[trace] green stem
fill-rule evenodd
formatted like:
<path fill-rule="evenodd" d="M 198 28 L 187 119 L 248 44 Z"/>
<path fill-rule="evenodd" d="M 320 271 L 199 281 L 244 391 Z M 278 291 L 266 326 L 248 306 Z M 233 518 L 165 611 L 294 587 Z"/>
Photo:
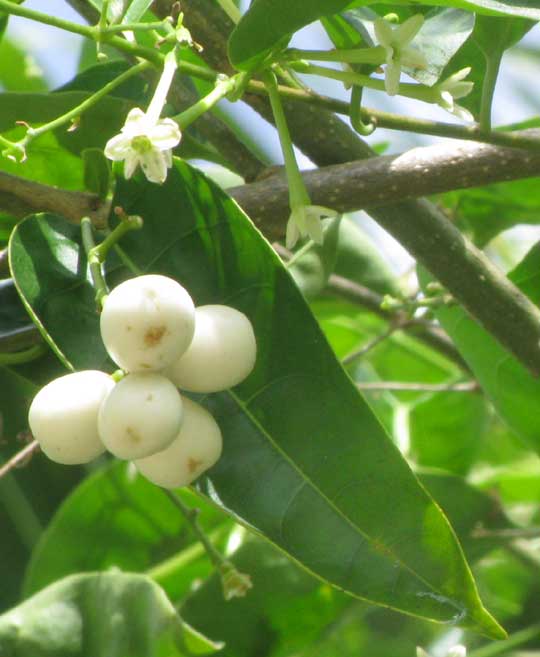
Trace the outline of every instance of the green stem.
<path fill-rule="evenodd" d="M 181 130 L 183 130 L 197 119 L 203 114 L 211 109 L 215 104 L 235 90 L 244 74 L 239 74 L 236 76 L 218 81 L 213 90 L 193 105 L 173 118 L 178 124 Z"/>
<path fill-rule="evenodd" d="M 96 247 L 93 235 L 93 228 L 91 220 L 87 217 L 81 218 L 81 229 L 83 246 L 87 255 L 88 262 L 93 283 L 96 290 L 96 304 L 101 307 L 105 298 L 108 293 L 108 288 L 102 272 L 101 263 L 95 252 Z"/>
<path fill-rule="evenodd" d="M 296 264 L 299 259 L 301 258 L 314 247 L 315 243 L 314 241 L 310 239 L 297 251 L 293 255 L 289 260 L 284 263 L 286 268 L 289 269 Z"/>
<path fill-rule="evenodd" d="M 37 344 L 25 350 L 8 353 L 0 353 L 0 365 L 4 365 L 6 366 L 27 363 L 37 359 L 46 353 L 48 348 L 43 344 Z"/>
<path fill-rule="evenodd" d="M 160 21 L 141 23 L 129 23 L 110 25 L 101 29 L 102 33 L 105 35 L 121 33 L 127 31 L 149 31 L 163 28 L 167 25 L 170 25 L 170 21 L 166 19 Z"/>
<path fill-rule="evenodd" d="M 185 505 L 183 501 L 176 494 L 164 488 L 164 492 L 172 503 L 178 508 L 190 526 L 195 535 L 204 548 L 210 560 L 215 567 L 220 570 L 224 567 L 228 567 L 229 563 L 215 547 L 212 542 L 200 526 L 197 519 L 198 513 L 198 509 L 193 509 Z"/>
<path fill-rule="evenodd" d="M 324 50 L 312 50 L 290 49 L 284 53 L 285 59 L 290 61 L 307 59 L 317 61 L 356 63 L 363 63 L 377 65 L 385 64 L 386 58 L 385 49 L 381 46 L 376 46 L 371 48 L 359 48 Z"/>
<path fill-rule="evenodd" d="M 132 230 L 137 230 L 141 229 L 143 225 L 143 221 L 141 217 L 136 215 L 132 215 L 124 218 L 118 224 L 99 245 L 94 248 L 93 255 L 100 263 L 104 262 L 109 251 L 126 233 Z"/>
<path fill-rule="evenodd" d="M 496 53 L 494 57 L 492 54 L 485 54 L 486 68 L 483 80 L 480 111 L 479 118 L 480 129 L 488 134 L 491 130 L 491 126 L 492 104 L 498 75 L 501 61 L 501 57 Z"/>
<path fill-rule="evenodd" d="M 24 139 L 20 142 L 23 147 L 27 145 L 30 141 L 47 132 L 55 129 L 77 118 L 83 113 L 89 109 L 105 96 L 128 79 L 140 73 L 148 68 L 150 64 L 144 61 L 127 70 L 116 78 L 108 83 L 101 89 L 74 108 L 65 114 L 37 128 L 29 128 Z"/>
<path fill-rule="evenodd" d="M 317 75 L 340 81 L 352 85 L 356 85 L 370 88 L 381 91 L 386 91 L 384 81 L 352 71 L 342 71 L 321 66 L 313 65 L 302 62 L 292 62 L 290 65 L 292 69 L 311 75 Z M 399 88 L 399 95 L 431 103 L 437 103 L 437 95 L 434 91 L 434 88 L 419 84 L 400 83 Z"/>
<path fill-rule="evenodd" d="M 276 79 L 273 73 L 270 72 L 266 74 L 264 82 L 267 90 L 271 106 L 275 124 L 278 134 L 283 155 L 289 188 L 289 197 L 291 210 L 296 207 L 310 204 L 310 199 L 298 166 L 290 134 L 277 85 Z"/>
<path fill-rule="evenodd" d="M 39 519 L 30 502 L 19 485 L 15 477 L 10 472 L 0 480 L 0 500 L 4 508 L 11 520 L 22 542 L 30 552 L 32 550 L 39 539 L 43 530 Z"/>
<path fill-rule="evenodd" d="M 468 657 L 494 657 L 507 654 L 511 651 L 520 646 L 524 645 L 540 636 L 540 622 L 529 627 L 514 633 L 508 639 L 491 643 L 468 653 Z"/>
<path fill-rule="evenodd" d="M 478 142 L 536 151 L 540 151 L 540 139 L 535 136 L 498 130 L 487 133 L 483 132 L 477 125 L 466 126 L 423 119 L 417 119 L 402 115 L 386 112 L 364 107 L 361 112 L 365 120 L 375 119 L 379 127 L 410 132 Z M 280 85 L 278 89 L 280 96 L 284 99 L 303 102 L 316 107 L 320 107 L 346 116 L 350 116 L 350 103 L 318 94 L 312 91 L 305 91 Z M 247 87 L 248 92 L 260 95 L 267 95 L 267 90 L 262 82 L 252 80 Z"/>
<path fill-rule="evenodd" d="M 236 24 L 239 22 L 242 16 L 239 10 L 233 1 L 234 0 L 217 0 L 217 2 L 221 8 L 227 15 L 232 22 Z"/>
<path fill-rule="evenodd" d="M 141 275 L 143 270 L 136 265 L 133 260 L 129 257 L 125 251 L 120 245 L 116 244 L 114 248 L 119 258 L 129 271 L 136 276 Z"/>

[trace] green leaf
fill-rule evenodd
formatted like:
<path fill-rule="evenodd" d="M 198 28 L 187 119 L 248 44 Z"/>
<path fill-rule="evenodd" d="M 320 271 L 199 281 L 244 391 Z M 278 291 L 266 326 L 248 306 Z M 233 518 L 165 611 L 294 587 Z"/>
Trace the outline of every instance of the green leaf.
<path fill-rule="evenodd" d="M 0 617 L 0 652 L 5 655 L 41 657 L 77 657 L 189 657 L 190 653 L 183 649 L 183 642 L 205 647 L 204 654 L 218 650 L 220 646 L 203 637 L 181 619 L 161 588 L 146 576 L 135 574 L 126 574 L 116 570 L 111 572 L 73 575 L 50 586 Z"/>
<path fill-rule="evenodd" d="M 42 92 L 47 90 L 47 85 L 44 79 L 43 72 L 39 67 L 33 56 L 8 39 L 3 38 L 0 44 L 0 81 L 2 88 L 6 91 L 33 92 Z"/>
<path fill-rule="evenodd" d="M 62 146 L 70 151 L 78 154 L 85 148 L 95 147 L 102 148 L 110 137 L 120 131 L 132 103 L 121 98 L 107 96 L 83 113 L 74 130 L 68 131 L 69 125 L 56 130 L 54 134 Z M 8 92 L 0 94 L 0 132 L 4 133 L 14 127 L 17 121 L 23 121 L 35 126 L 52 120 L 74 108 L 90 96 L 89 92 L 73 91 L 61 91 L 49 94 Z M 53 138 L 48 133 L 35 141 L 40 142 L 45 138 Z M 5 158 L 0 158 L 0 164 L 5 168 Z M 29 150 L 29 161 L 30 159 L 32 143 Z"/>
<path fill-rule="evenodd" d="M 471 368 L 475 376 L 490 399 L 501 418 L 536 451 L 540 453 L 540 412 L 535 411 L 540 409 L 540 380 L 534 377 L 486 331 L 470 317 L 462 307 L 455 306 L 440 309 L 436 311 L 437 318 Z M 527 255 L 517 268 L 509 274 L 509 278 L 538 305 L 540 301 L 540 245 L 536 245 Z M 424 286 L 430 279 L 424 271 L 420 270 L 420 280 Z"/>
<path fill-rule="evenodd" d="M 111 167 L 102 150 L 95 148 L 82 150 L 82 156 L 84 168 L 84 175 L 85 189 L 90 192 L 97 194 L 100 199 L 104 200 L 109 192 L 112 184 L 111 175 Z"/>
<path fill-rule="evenodd" d="M 152 0 L 132 0 L 129 5 L 122 19 L 122 23 L 138 23 L 152 3 Z"/>
<path fill-rule="evenodd" d="M 0 280 L 0 351 L 2 351 L 2 343 L 17 336 L 27 334 L 35 329 L 17 293 L 14 283 L 12 279 Z"/>
<path fill-rule="evenodd" d="M 467 77 L 467 81 L 472 81 L 474 85 L 472 92 L 465 97 L 459 100 L 459 104 L 470 110 L 476 116 L 480 113 L 484 83 L 487 76 L 487 58 L 493 59 L 496 68 L 506 49 L 513 45 L 527 33 L 535 25 L 532 21 L 517 17 L 482 16 L 478 15 L 476 19 L 474 29 L 468 40 L 452 59 L 442 74 L 443 79 L 464 67 L 471 67 L 471 71 Z"/>
<path fill-rule="evenodd" d="M 152 574 L 172 600 L 178 600 L 188 591 L 194 580 L 207 577 L 212 568 L 201 545 L 195 543 L 182 514 L 170 501 L 162 490 L 150 483 L 125 462 L 114 461 L 83 481 L 62 504 L 34 550 L 25 577 L 23 592 L 26 597 L 63 577 L 79 572 L 102 570 L 115 566 L 127 571 L 148 571 L 155 566 Z M 196 506 L 200 509 L 199 522 L 212 538 L 230 527 L 230 522 L 225 523 L 221 512 L 199 499 L 188 489 L 182 492 L 182 501 L 190 508 Z"/>
<path fill-rule="evenodd" d="M 197 484 L 211 500 L 270 540 L 312 572 L 356 596 L 420 616 L 462 623 L 498 637 L 503 633 L 480 604 L 469 569 L 445 517 L 417 481 L 333 355 L 303 299 L 276 255 L 231 199 L 197 171 L 182 163 L 170 172 L 166 183 L 160 187 L 142 180 L 119 181 L 113 205 L 144 218 L 144 230 L 126 236 L 122 245 L 139 269 L 170 275 L 188 287 L 196 304 L 227 303 L 246 313 L 253 323 L 258 340 L 258 364 L 248 380 L 233 390 L 209 396 L 203 400 L 218 422 L 224 435 L 224 456 Z M 63 223 L 59 217 L 30 217 L 18 226 L 10 242 L 10 257 L 18 290 L 29 305 L 40 302 L 34 311 L 59 352 L 76 367 L 100 367 L 99 330 L 77 228 Z"/>
<path fill-rule="evenodd" d="M 314 21 L 351 8 L 364 6 L 370 4 L 364 0 L 351 1 L 347 0 L 254 0 L 231 35 L 229 42 L 229 57 L 234 66 L 242 70 L 248 70 L 255 67 L 275 50 L 286 45 L 293 33 Z M 436 0 L 433 4 L 439 6 L 465 10 L 482 14 L 520 17 L 536 21 L 540 20 L 540 3 L 536 0 Z"/>
<path fill-rule="evenodd" d="M 448 392 L 433 395 L 413 405 L 409 415 L 409 424 L 411 455 L 419 465 L 443 468 L 456 474 L 466 474 L 474 464 L 488 425 L 488 410 L 484 397 L 480 394 Z"/>
<path fill-rule="evenodd" d="M 530 178 L 526 179 L 490 185 L 464 190 L 457 190 L 444 194 L 441 198 L 444 205 L 450 209 L 458 226 L 470 235 L 473 240 L 478 246 L 483 247 L 494 237 L 500 233 L 518 224 L 538 224 L 540 220 L 538 209 L 540 201 L 540 191 L 539 178 Z"/>
<path fill-rule="evenodd" d="M 242 70 L 250 69 L 255 66 L 279 45 L 285 45 L 294 32 L 314 21 L 324 16 L 328 16 L 339 12 L 349 4 L 351 0 L 254 0 L 232 33 L 229 42 L 229 56 L 233 65 Z"/>

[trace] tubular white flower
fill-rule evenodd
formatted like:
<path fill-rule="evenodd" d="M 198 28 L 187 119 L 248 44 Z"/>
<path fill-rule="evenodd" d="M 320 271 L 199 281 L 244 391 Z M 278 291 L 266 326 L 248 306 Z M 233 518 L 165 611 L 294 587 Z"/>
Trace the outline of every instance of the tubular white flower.
<path fill-rule="evenodd" d="M 435 90 L 438 95 L 437 103 L 441 107 L 465 121 L 474 122 L 474 117 L 467 109 L 455 103 L 455 100 L 466 96 L 472 91 L 474 84 L 472 81 L 464 81 L 471 71 L 471 67 L 466 67 L 453 74 L 443 81 L 435 85 Z"/>
<path fill-rule="evenodd" d="M 166 58 L 163 72 L 151 102 L 146 113 L 139 108 L 133 108 L 128 114 L 124 125 L 119 134 L 111 138 L 106 144 L 104 152 L 106 157 L 114 161 L 125 161 L 124 175 L 129 180 L 139 165 L 148 180 L 155 183 L 163 183 L 167 176 L 167 171 L 172 165 L 172 149 L 180 142 L 181 132 L 177 123 L 169 118 L 159 119 L 176 67 L 176 61 L 170 53 Z"/>
<path fill-rule="evenodd" d="M 299 238 L 309 236 L 316 244 L 322 244 L 323 240 L 323 232 L 321 223 L 321 219 L 328 217 L 335 217 L 338 213 L 332 209 L 321 206 L 313 205 L 300 205 L 293 208 L 287 224 L 286 235 L 286 245 L 288 249 L 293 248 Z"/>
<path fill-rule="evenodd" d="M 379 18 L 374 21 L 375 34 L 379 43 L 386 51 L 385 87 L 388 95 L 396 95 L 399 90 L 399 83 L 402 66 L 417 68 L 426 68 L 427 60 L 421 52 L 409 46 L 423 24 L 425 18 L 420 14 L 416 14 L 408 19 L 394 30 L 390 23 L 383 18 Z"/>

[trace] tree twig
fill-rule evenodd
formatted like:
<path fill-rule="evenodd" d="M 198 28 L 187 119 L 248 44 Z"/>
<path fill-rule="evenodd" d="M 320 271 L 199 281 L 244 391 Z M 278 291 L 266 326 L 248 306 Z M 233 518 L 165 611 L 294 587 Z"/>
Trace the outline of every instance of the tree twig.
<path fill-rule="evenodd" d="M 385 156 L 330 166 L 304 172 L 303 176 L 313 203 L 330 207 L 340 212 L 372 208 L 452 190 L 479 186 L 540 175 L 540 153 L 525 153 L 520 150 L 476 143 L 459 145 L 447 144 L 416 148 L 401 154 Z M 287 179 L 280 171 L 270 178 L 250 184 L 228 189 L 229 193 L 268 237 L 277 239 L 283 236 L 290 211 L 288 205 Z"/>
<path fill-rule="evenodd" d="M 372 350 L 378 345 L 387 339 L 397 331 L 406 327 L 408 323 L 407 318 L 403 321 L 398 321 L 389 324 L 386 330 L 379 335 L 375 337 L 366 344 L 365 345 L 344 357 L 341 361 L 343 365 L 347 365 L 364 356 Z"/>
<path fill-rule="evenodd" d="M 0 467 L 0 479 L 6 475 L 12 470 L 18 467 L 36 452 L 37 452 L 40 446 L 36 439 L 26 446 Z"/>

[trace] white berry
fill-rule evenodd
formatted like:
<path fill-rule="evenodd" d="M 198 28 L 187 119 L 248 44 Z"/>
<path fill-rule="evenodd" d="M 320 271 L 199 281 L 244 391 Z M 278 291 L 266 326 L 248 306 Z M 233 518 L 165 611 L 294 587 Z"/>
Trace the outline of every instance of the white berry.
<path fill-rule="evenodd" d="M 114 386 L 114 381 L 110 376 L 100 371 L 88 370 L 65 375 L 54 380 L 42 388 L 34 398 L 30 407 L 28 419 L 30 428 L 34 437 L 38 441 L 43 452 L 53 461 L 64 464 L 80 464 L 89 462 L 104 452 L 105 448 L 98 434 L 98 414 L 101 403 Z"/>
<path fill-rule="evenodd" d="M 219 427 L 210 413 L 198 404 L 184 397 L 184 420 L 180 432 L 170 445 L 164 450 L 146 458 L 136 460 L 135 465 L 142 474 L 152 482 L 165 488 L 175 488 L 188 485 L 206 470 L 216 463 L 221 454 L 222 446 L 222 437 Z"/>
<path fill-rule="evenodd" d="M 106 297 L 100 320 L 101 335 L 105 346 L 112 359 L 122 368 L 131 372 L 161 370 L 179 358 L 188 347 L 193 337 L 195 321 L 194 306 L 191 297 L 181 285 L 172 279 L 159 275 L 145 275 L 127 280 L 119 285 Z"/>
<path fill-rule="evenodd" d="M 119 381 L 104 401 L 99 412 L 98 425 L 100 436 L 107 449 L 116 456 L 123 459 L 135 459 L 144 457 L 164 449 L 169 445 L 179 432 L 183 414 L 181 397 L 174 385 L 162 375 L 155 373 L 131 373 Z"/>
<path fill-rule="evenodd" d="M 166 371 L 166 375 L 181 389 L 196 392 L 215 392 L 235 386 L 246 378 L 254 367 L 256 356 L 256 343 L 252 325 L 248 318 L 236 309 L 222 305 L 207 305 L 196 308 L 195 315 L 195 334 L 187 351 L 172 365 Z"/>

